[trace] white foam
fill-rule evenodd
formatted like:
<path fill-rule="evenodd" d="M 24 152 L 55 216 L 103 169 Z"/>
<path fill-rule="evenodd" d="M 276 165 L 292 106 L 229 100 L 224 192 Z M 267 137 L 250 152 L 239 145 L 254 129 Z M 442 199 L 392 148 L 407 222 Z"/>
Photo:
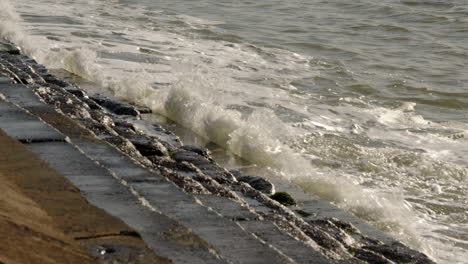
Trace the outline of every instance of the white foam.
<path fill-rule="evenodd" d="M 20 26 L 17 26 L 21 20 L 15 9 L 8 0 L 0 0 L 0 37 L 1 37 L 19 46 L 20 49 L 25 53 L 34 57 L 37 53 L 36 48 L 32 45 L 30 40 L 24 33 Z"/>

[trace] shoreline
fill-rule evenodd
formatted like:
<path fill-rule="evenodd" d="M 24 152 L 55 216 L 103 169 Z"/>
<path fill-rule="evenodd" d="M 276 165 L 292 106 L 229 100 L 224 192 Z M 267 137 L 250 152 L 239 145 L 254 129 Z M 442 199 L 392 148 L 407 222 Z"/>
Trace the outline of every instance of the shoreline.
<path fill-rule="evenodd" d="M 9 78 L 2 81 L 0 101 L 22 109 L 54 128 L 58 135 L 47 134 L 41 138 L 34 137 L 16 138 L 58 170 L 74 174 L 80 168 L 68 167 L 58 161 L 57 157 L 77 154 L 69 149 L 79 150 L 86 157 L 76 156 L 75 160 L 83 159 L 83 164 L 97 164 L 106 170 L 105 174 L 92 178 L 79 175 L 66 176 L 81 190 L 88 201 L 116 216 L 138 231 L 147 245 L 159 254 L 177 263 L 330 263 L 342 262 L 353 263 L 433 263 L 428 257 L 390 238 L 379 236 L 369 237 L 361 226 L 357 228 L 346 220 L 326 217 L 315 212 L 305 212 L 299 207 L 284 206 L 269 197 L 274 193 L 272 184 L 264 179 L 226 170 L 217 164 L 206 149 L 182 144 L 175 135 L 155 124 L 156 135 L 147 135 L 138 130 L 129 120 L 138 119 L 141 112 L 145 110 L 102 97 L 89 96 L 77 86 L 58 79 L 33 60 L 22 55 L 16 49 L 0 53 L 0 74 Z M 141 210 L 145 216 L 129 216 L 116 200 L 124 195 L 129 195 L 140 203 L 124 208 Z M 110 198 L 94 187 L 97 180 L 104 188 L 117 194 Z M 154 241 L 154 229 L 165 230 L 170 236 L 158 236 L 163 240 Z M 21 134 L 10 128 L 10 135 Z M 150 229 L 141 225 L 152 222 Z M 167 223 L 163 227 L 155 219 Z M 59 153 L 67 149 L 71 153 Z M 9 129 L 5 122 L 3 129 Z M 327 209 L 332 210 L 333 206 L 329 205 Z"/>

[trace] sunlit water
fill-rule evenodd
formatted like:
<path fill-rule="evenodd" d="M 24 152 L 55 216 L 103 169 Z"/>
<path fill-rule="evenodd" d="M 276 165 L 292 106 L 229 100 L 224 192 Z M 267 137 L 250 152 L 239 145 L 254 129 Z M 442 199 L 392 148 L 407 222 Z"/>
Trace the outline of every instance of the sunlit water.
<path fill-rule="evenodd" d="M 468 257 L 468 76 L 468 2 L 461 0 L 370 1 L 267 0 L 263 1 L 99 0 L 20 0 L 14 1 L 0 0 L 0 33 L 49 68 L 63 68 L 110 90 L 121 99 L 146 106 L 251 162 L 299 185 L 305 190 L 323 197 L 443 263 L 464 263 Z"/>

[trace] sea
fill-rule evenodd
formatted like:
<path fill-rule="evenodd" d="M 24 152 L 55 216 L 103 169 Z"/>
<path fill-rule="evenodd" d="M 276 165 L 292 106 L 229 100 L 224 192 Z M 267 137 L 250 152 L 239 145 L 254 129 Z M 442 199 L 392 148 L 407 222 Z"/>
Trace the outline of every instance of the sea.
<path fill-rule="evenodd" d="M 222 164 L 273 179 L 287 181 L 313 196 L 317 196 L 362 219 L 391 236 L 427 254 L 439 263 L 468 263 L 468 0 L 462 0 L 256 0 L 0 0 L 0 37 L 10 40 L 24 52 L 51 69 L 62 70 L 81 78 L 84 88 L 94 93 L 110 93 L 121 100 L 151 108 L 155 115 L 162 117 L 244 161 Z"/>

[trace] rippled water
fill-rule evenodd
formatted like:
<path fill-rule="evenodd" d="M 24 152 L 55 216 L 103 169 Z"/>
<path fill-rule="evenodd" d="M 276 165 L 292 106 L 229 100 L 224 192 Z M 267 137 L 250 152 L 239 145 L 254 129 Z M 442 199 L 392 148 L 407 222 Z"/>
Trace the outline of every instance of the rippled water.
<path fill-rule="evenodd" d="M 373 1 L 369 0 L 343 1 L 289 0 L 241 1 L 93 0 L 60 1 L 56 0 L 0 0 L 1 35 L 11 40 L 48 67 L 65 69 L 109 89 L 120 98 L 147 106 L 262 168 L 270 174 L 289 179 L 305 190 L 323 197 L 428 254 L 441 263 L 464 263 L 468 256 L 468 86 L 468 2 L 460 0 Z"/>

